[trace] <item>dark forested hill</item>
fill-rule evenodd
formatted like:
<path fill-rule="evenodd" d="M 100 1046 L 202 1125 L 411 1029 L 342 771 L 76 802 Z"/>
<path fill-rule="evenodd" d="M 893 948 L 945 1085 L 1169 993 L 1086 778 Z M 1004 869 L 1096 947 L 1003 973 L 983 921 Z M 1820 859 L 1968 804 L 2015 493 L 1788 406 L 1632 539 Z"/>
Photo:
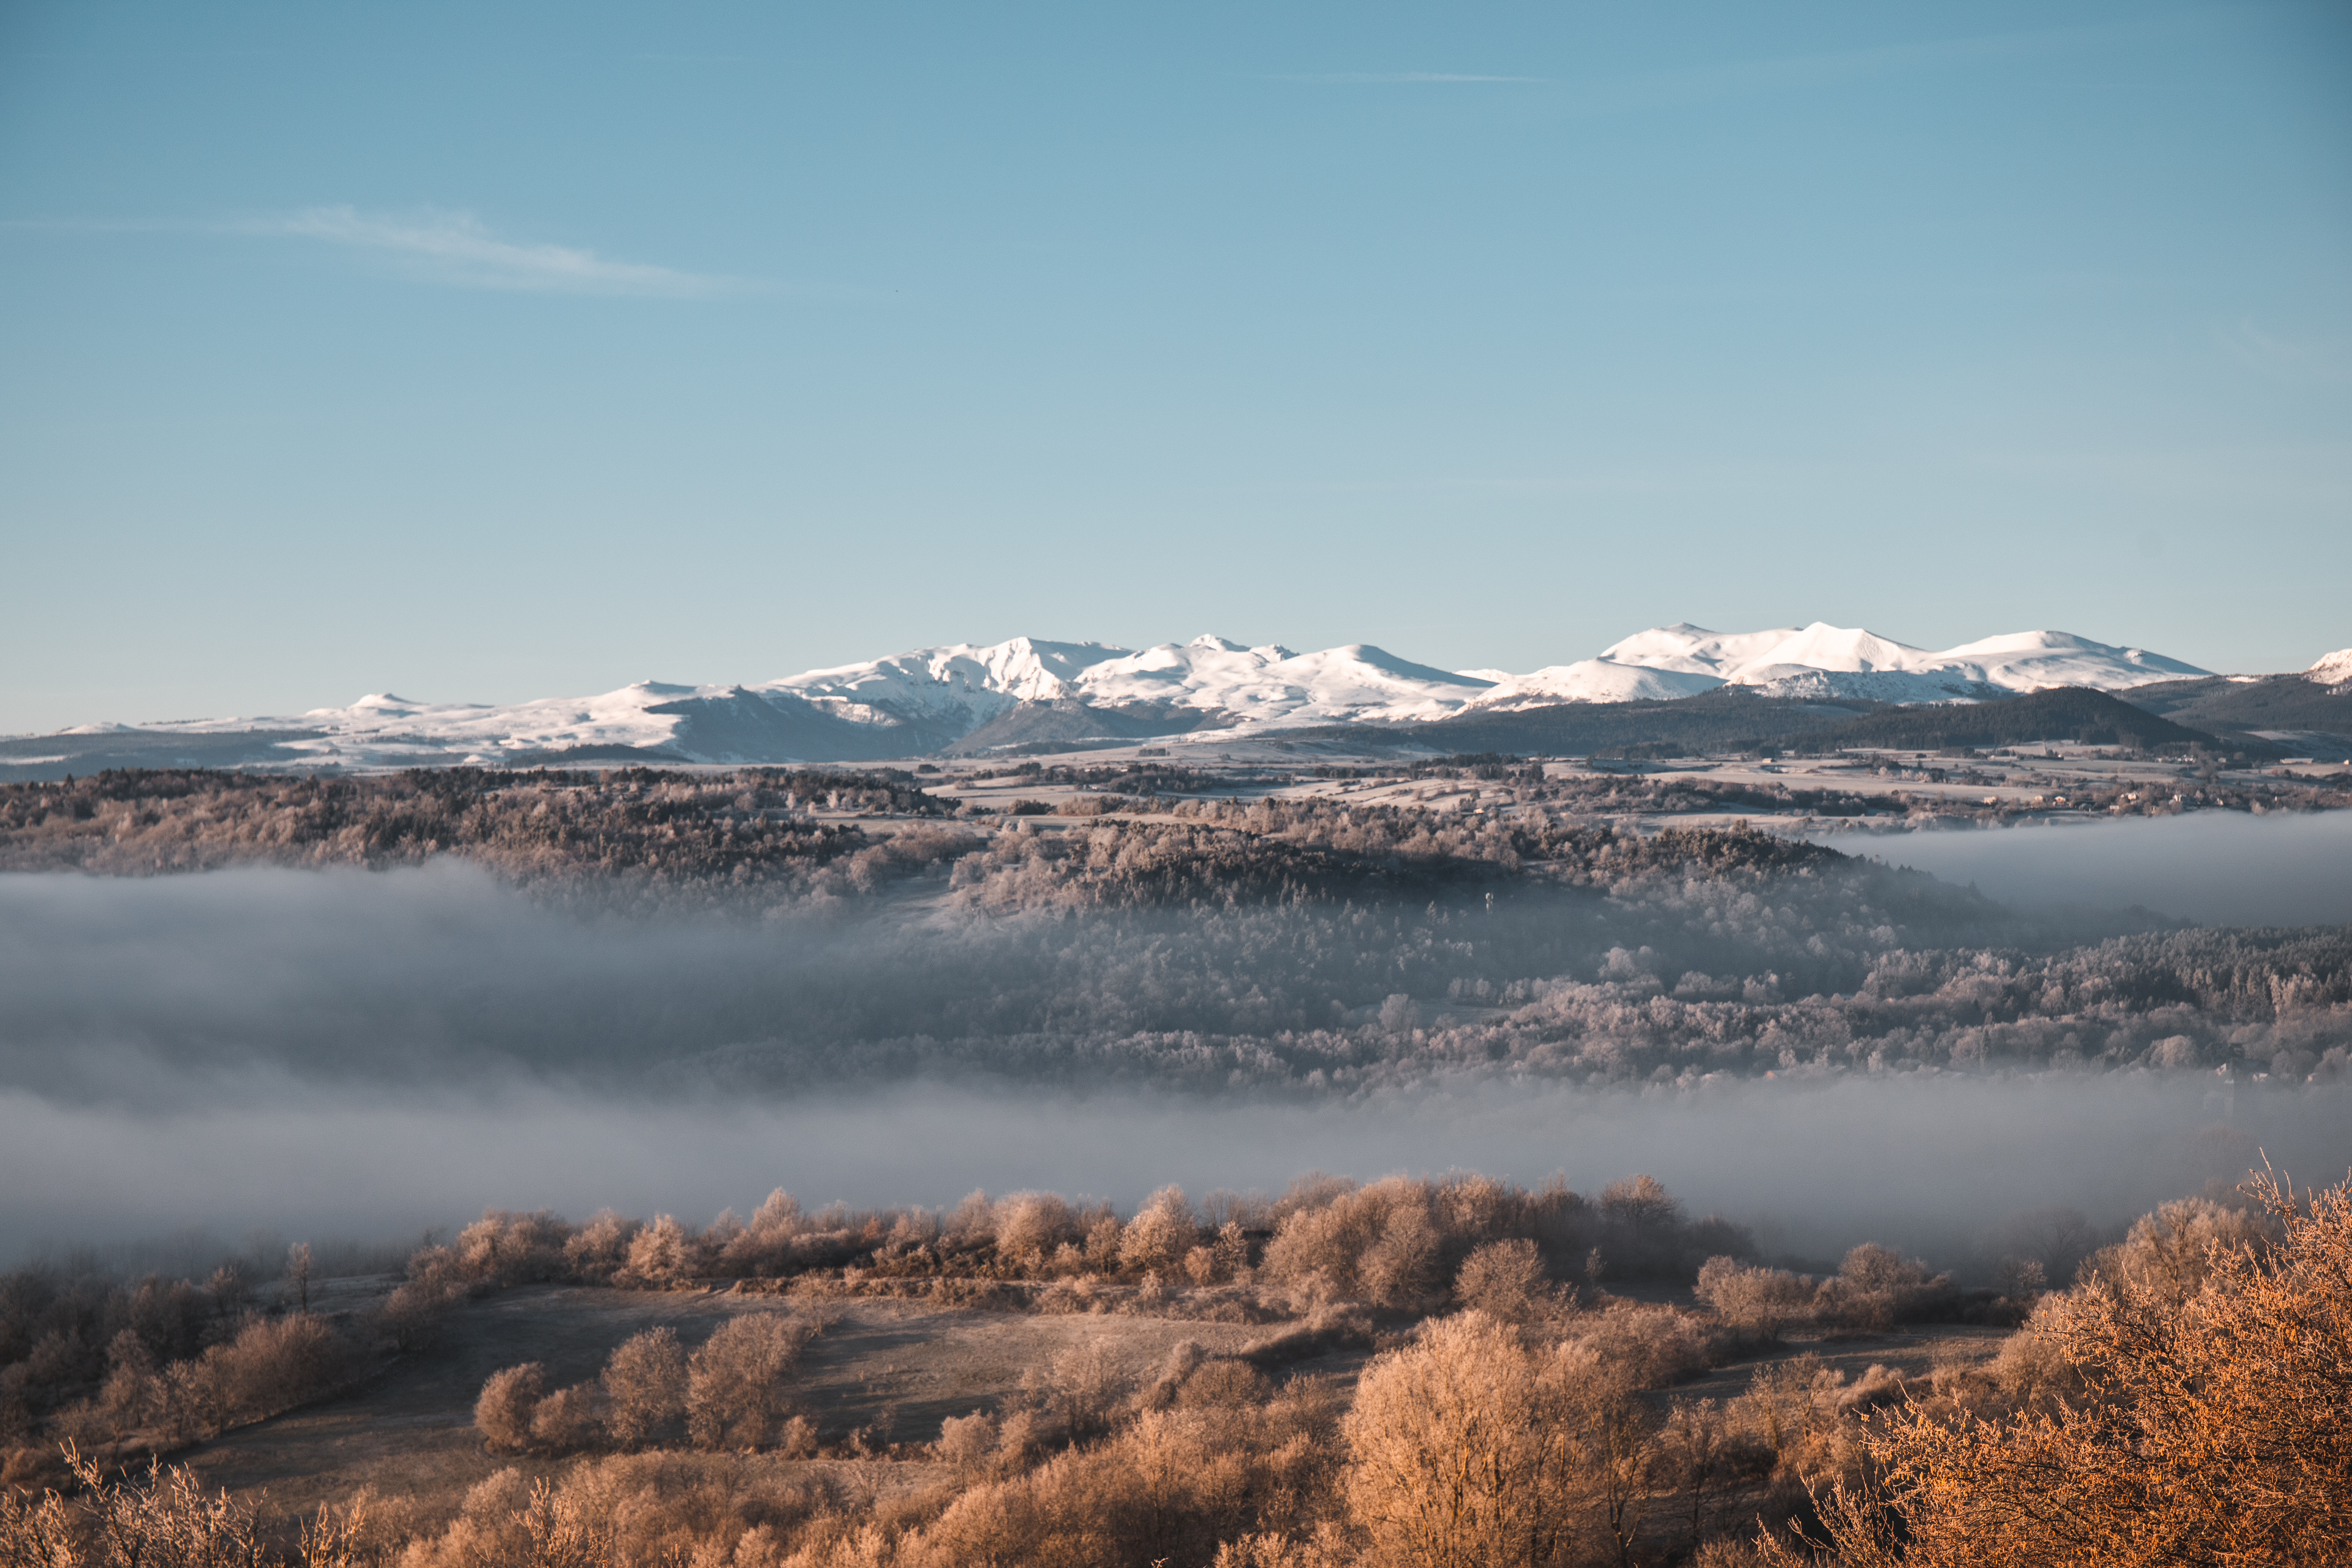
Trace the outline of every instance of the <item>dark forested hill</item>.
<path fill-rule="evenodd" d="M 1979 748 L 2055 742 L 2153 750 L 2162 746 L 2221 745 L 2212 734 L 2181 726 L 2099 690 L 2070 687 L 2047 689 L 2000 701 L 1887 709 L 1808 737 L 1806 745 L 1830 749 L 1874 747 L 1924 750 L 1960 747 Z"/>
<path fill-rule="evenodd" d="M 2132 704 L 2175 722 L 2198 726 L 2228 739 L 2245 740 L 2262 731 L 2292 733 L 2305 738 L 2293 747 L 2341 757 L 2352 745 L 2352 687 L 2327 687 L 2297 673 L 2250 680 L 2225 677 L 2162 683 L 2131 690 L 2126 697 Z M 2335 737 L 2333 748 L 2318 737 Z"/>
<path fill-rule="evenodd" d="M 1520 754 L 1587 755 L 1633 747 L 1664 748 L 1685 754 L 1754 750 L 1765 745 L 1782 745 L 1831 730 L 1876 710 L 1880 705 L 1862 700 L 1836 704 L 1769 699 L 1740 687 L 1727 687 L 1671 701 L 1560 704 L 1510 712 L 1480 712 L 1409 728 L 1413 739 L 1456 752 L 1493 751 Z"/>

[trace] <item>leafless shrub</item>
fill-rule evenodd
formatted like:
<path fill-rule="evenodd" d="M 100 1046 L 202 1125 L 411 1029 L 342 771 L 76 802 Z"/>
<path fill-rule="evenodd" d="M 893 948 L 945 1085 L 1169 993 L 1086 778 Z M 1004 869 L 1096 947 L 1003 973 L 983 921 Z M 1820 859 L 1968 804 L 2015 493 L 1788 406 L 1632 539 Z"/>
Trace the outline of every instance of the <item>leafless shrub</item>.
<path fill-rule="evenodd" d="M 1125 1396 L 1128 1383 L 1106 1341 L 1096 1338 L 1059 1352 L 1044 1369 L 1032 1368 L 1024 1380 L 1024 1390 L 1072 1436 L 1084 1436 L 1106 1428 Z"/>
<path fill-rule="evenodd" d="M 795 1415 L 785 1421 L 780 1429 L 776 1447 L 779 1453 L 786 1458 L 802 1458 L 814 1456 L 818 1450 L 817 1428 L 806 1415 Z"/>
<path fill-rule="evenodd" d="M 1187 1339 L 1173 1345 L 1149 1384 L 1135 1395 L 1136 1408 L 1164 1408 L 1174 1401 L 1178 1390 L 1205 1360 L 1205 1351 L 1199 1342 Z"/>
<path fill-rule="evenodd" d="M 772 1442 L 792 1403 L 792 1391 L 786 1381 L 798 1361 L 805 1339 L 798 1325 L 771 1312 L 737 1317 L 721 1325 L 694 1353 L 689 1363 L 686 1405 L 689 1436 L 703 1448 L 757 1448 Z"/>
<path fill-rule="evenodd" d="M 643 1331 L 614 1350 L 601 1377 L 608 1405 L 606 1424 L 614 1439 L 627 1447 L 644 1443 L 684 1413 L 688 1378 L 687 1361 L 674 1331 L 666 1326 Z"/>
<path fill-rule="evenodd" d="M 1076 1216 L 1068 1203 L 1055 1194 L 1030 1192 L 1015 1194 L 994 1205 L 993 1235 L 998 1255 L 1034 1272 L 1041 1271 L 1062 1246 L 1077 1242 L 1082 1235 Z"/>
<path fill-rule="evenodd" d="M 627 1265 L 634 1238 L 642 1227 L 642 1223 L 607 1209 L 599 1212 L 564 1241 L 564 1257 L 575 1277 L 593 1281 L 609 1279 Z"/>
<path fill-rule="evenodd" d="M 574 1233 L 570 1226 L 545 1209 L 528 1214 L 491 1210 L 458 1234 L 451 1247 L 468 1280 L 493 1288 L 567 1278 L 576 1267 L 566 1249 Z"/>
<path fill-rule="evenodd" d="M 602 1441 L 605 1432 L 601 1384 L 593 1380 L 558 1390 L 539 1402 L 530 1415 L 530 1436 L 537 1446 L 560 1454 L 592 1447 Z"/>
<path fill-rule="evenodd" d="M 1083 1274 L 1074 1278 L 1066 1278 L 1053 1281 L 1035 1298 L 1035 1310 L 1041 1313 L 1052 1315 L 1099 1312 L 1107 1310 L 1110 1299 L 1097 1276 Z"/>
<path fill-rule="evenodd" d="M 1738 1468 L 1738 1445 L 1731 1424 L 1718 1402 L 1713 1399 L 1675 1401 L 1659 1427 L 1660 1467 L 1688 1509 L 1685 1524 L 1691 1542 L 1705 1542 L 1713 1510 Z"/>
<path fill-rule="evenodd" d="M 1181 1379 L 1175 1391 L 1175 1403 L 1184 1407 L 1217 1405 L 1244 1408 L 1264 1405 L 1276 1397 L 1275 1383 L 1255 1366 L 1234 1359 L 1207 1360 Z"/>
<path fill-rule="evenodd" d="M 1710 1258 L 1698 1274 L 1695 1293 L 1729 1326 L 1775 1341 L 1787 1326 L 1810 1321 L 1817 1289 L 1813 1279 L 1781 1269 L 1746 1266 L 1728 1257 Z"/>
<path fill-rule="evenodd" d="M 987 1468 L 995 1458 L 1000 1435 L 997 1420 L 982 1412 L 975 1411 L 967 1415 L 945 1417 L 935 1450 L 940 1459 L 965 1474 L 976 1474 Z"/>
<path fill-rule="evenodd" d="M 1799 1494 L 1836 1484 L 1859 1484 L 1864 1474 L 1865 1454 L 1857 1425 L 1847 1418 L 1851 1388 L 1841 1373 L 1822 1366 L 1817 1357 L 1810 1354 L 1758 1368 L 1747 1391 L 1730 1403 L 1727 1412 L 1734 1428 L 1756 1452 L 1758 1467 L 1786 1492 Z"/>
<path fill-rule="evenodd" d="M 528 1450 L 532 1444 L 534 1416 L 546 1394 L 544 1367 L 539 1363 L 530 1363 L 500 1370 L 487 1379 L 475 1407 L 474 1423 L 487 1447 L 494 1452 L 520 1453 Z"/>
<path fill-rule="evenodd" d="M 1129 1270 L 1171 1270 L 1181 1268 L 1183 1258 L 1198 1241 L 1199 1228 L 1181 1189 L 1171 1185 L 1156 1191 L 1125 1226 L 1119 1243 L 1119 1261 Z"/>
<path fill-rule="evenodd" d="M 51 1568 L 260 1568 L 270 1553 L 256 1510 L 222 1490 L 206 1491 L 190 1469 L 151 1462 L 144 1475 L 111 1476 L 95 1460 L 69 1451 L 66 1458 L 78 1489 L 72 1500 L 58 1503 L 52 1493 L 39 1503 L 0 1513 L 0 1542 L 15 1563 Z M 49 1556 L 35 1558 L 28 1551 L 47 1548 Z"/>
<path fill-rule="evenodd" d="M 1460 1304 L 1502 1321 L 1525 1321 L 1555 1303 L 1538 1250 L 1532 1240 L 1522 1237 L 1484 1244 L 1471 1252 L 1456 1273 L 1453 1295 Z"/>
<path fill-rule="evenodd" d="M 174 1363 L 165 1371 L 163 1401 L 175 1428 L 186 1434 L 217 1430 L 262 1419 L 319 1396 L 343 1382 L 356 1361 L 357 1350 L 321 1320 L 305 1314 L 289 1314 L 278 1319 L 252 1319 L 228 1343 L 212 1345 L 200 1359 Z"/>
<path fill-rule="evenodd" d="M 1702 1320 L 1670 1307 L 1616 1299 L 1596 1312 L 1581 1314 L 1562 1328 L 1566 1342 L 1583 1347 L 1633 1388 L 1662 1388 L 1714 1363 L 1716 1350 Z"/>
<path fill-rule="evenodd" d="M 2074 1365 L 2064 1354 L 2058 1328 L 2066 1308 L 2061 1297 L 2043 1296 L 2020 1330 L 2007 1338 L 1982 1370 L 1994 1386 L 2014 1407 L 2032 1409 L 2046 1408 L 2053 1400 L 2078 1394 L 2081 1384 Z"/>
<path fill-rule="evenodd" d="M 1814 1312 L 1821 1321 L 1851 1329 L 1881 1332 L 1896 1322 L 1933 1315 L 1948 1308 L 1955 1293 L 1948 1276 L 1931 1275 L 1924 1264 L 1867 1242 L 1849 1251 L 1837 1275 L 1822 1281 L 1815 1291 Z"/>
<path fill-rule="evenodd" d="M 2241 1248 L 2262 1248 L 2273 1242 L 2277 1230 L 2260 1211 L 2225 1205 L 2204 1197 L 2168 1201 L 2134 1223 L 2123 1242 L 2095 1253 L 2086 1265 L 2091 1273 L 2139 1299 L 2177 1306 L 2195 1296 L 2219 1259 Z"/>
<path fill-rule="evenodd" d="M 2061 1561 L 2138 1563 L 2214 1561 L 2294 1563 L 2341 1561 L 2352 1538 L 2352 1184 L 2300 1197 L 2266 1174 L 2249 1184 L 2275 1239 L 2211 1248 L 2194 1296 L 2173 1301 L 2171 1270 L 2156 1267 L 2209 1216 L 2184 1210 L 2143 1237 L 2152 1288 L 2144 1295 L 2095 1269 L 2079 1289 L 2044 1298 L 2032 1325 L 2078 1375 L 2088 1395 L 2048 1411 L 2019 1411 L 1988 1421 L 1912 1405 L 1872 1430 L 1868 1442 L 1883 1484 L 1833 1495 L 1822 1512 L 1831 1542 L 1847 1563 L 1903 1562 L 1928 1568 L 2008 1568 Z"/>
<path fill-rule="evenodd" d="M 339 1503 L 324 1503 L 310 1518 L 299 1523 L 296 1555 L 302 1568 L 386 1568 L 396 1560 L 404 1545 L 417 1534 L 418 1508 L 413 1500 L 385 1497 L 369 1484 Z"/>
<path fill-rule="evenodd" d="M 422 1348 L 435 1341 L 443 1326 L 451 1303 L 449 1293 L 434 1285 L 409 1279 L 392 1290 L 378 1311 L 378 1320 L 398 1351 L 406 1352 Z"/>
<path fill-rule="evenodd" d="M 615 1276 L 615 1282 L 641 1286 L 663 1287 L 688 1282 L 698 1272 L 699 1250 L 688 1228 L 672 1215 L 661 1215 L 630 1238 L 625 1264 Z"/>

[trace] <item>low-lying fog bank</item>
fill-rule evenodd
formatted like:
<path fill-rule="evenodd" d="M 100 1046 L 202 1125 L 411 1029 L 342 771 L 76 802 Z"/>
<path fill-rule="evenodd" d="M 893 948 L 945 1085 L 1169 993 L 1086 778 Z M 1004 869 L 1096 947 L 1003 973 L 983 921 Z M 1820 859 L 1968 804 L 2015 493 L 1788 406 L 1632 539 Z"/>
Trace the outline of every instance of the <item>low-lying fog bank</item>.
<path fill-rule="evenodd" d="M 909 899 L 870 910 L 768 918 L 761 906 L 628 914 L 533 897 L 478 868 L 445 862 L 394 872 L 240 870 L 158 879 L 0 875 L 0 1086 L 61 1101 L 184 1108 L 248 1077 L 446 1093 L 522 1078 L 658 1100 L 725 1092 L 761 1099 L 920 1079 L 1094 1089 L 1150 1088 L 1231 1097 L 1354 1097 L 1467 1076 L 1630 1086 L 1763 1075 L 2158 1068 L 2322 1081 L 2352 1070 L 2352 930 L 2106 931 L 2066 919 L 2040 922 L 1924 875 L 1825 857 L 1783 874 L 1659 872 L 1594 889 L 1515 882 L 1376 902 L 1262 900 L 1142 910 L 973 909 Z"/>
<path fill-rule="evenodd" d="M 2352 923 L 2352 811 L 2261 815 L 2202 812 L 2178 816 L 1882 835 L 1858 832 L 1817 835 L 1812 840 L 1848 854 L 1866 854 L 1961 885 L 1974 883 L 1987 897 L 2022 908 L 2084 907 L 2119 909 L 2136 906 L 2200 924 L 2298 925 Z"/>
<path fill-rule="evenodd" d="M 2107 1224 L 2244 1172 L 2261 1149 L 2299 1179 L 2334 1180 L 2352 1161 L 2352 931 L 2177 931 L 2028 915 L 1926 876 L 1810 855 L 1772 871 L 1672 865 L 1573 889 L 1521 878 L 1380 901 L 1268 897 L 1141 910 L 974 907 L 911 895 L 855 910 L 633 912 L 527 893 L 479 868 L 444 862 L 385 872 L 247 869 L 155 879 L 0 875 L 0 1254 L 159 1236 L 194 1226 L 389 1241 L 462 1221 L 487 1205 L 710 1215 L 784 1184 L 808 1202 L 950 1204 L 971 1188 L 1045 1187 L 1131 1203 L 1156 1185 L 1275 1189 L 1313 1166 L 1362 1176 L 1462 1168 L 1532 1183 L 1559 1171 L 1580 1191 L 1644 1171 L 1697 1207 L 1757 1224 L 1769 1247 L 1821 1258 L 1869 1237 L 1948 1258 L 2010 1213 L 2067 1205 Z M 2147 843 L 2197 823 L 1917 837 L 1883 849 L 1916 858 L 1951 844 Z M 2301 860 L 2322 862 L 2333 839 L 2284 837 Z M 1017 880 L 1052 868 L 1014 857 L 992 873 Z"/>
<path fill-rule="evenodd" d="M 551 1207 L 579 1219 L 601 1206 L 707 1220 L 728 1205 L 746 1213 L 778 1184 L 807 1203 L 952 1205 L 966 1191 L 1040 1188 L 1134 1204 L 1157 1185 L 1276 1191 L 1309 1168 L 1360 1176 L 1465 1169 L 1533 1184 L 1557 1172 L 1584 1193 L 1634 1172 L 1655 1174 L 1691 1207 L 1749 1223 L 1774 1251 L 1829 1258 L 1864 1238 L 1902 1245 L 1944 1265 L 1963 1262 L 1976 1238 L 2022 1211 L 2071 1206 L 2102 1226 L 2122 1222 L 2164 1198 L 2236 1180 L 2263 1157 L 2305 1182 L 2340 1179 L 2352 1163 L 2352 1089 L 2229 1087 L 2211 1079 L 2106 1074 L 2013 1079 L 1738 1082 L 1694 1092 L 1492 1086 L 1323 1105 L 1213 1102 L 1187 1097 L 989 1093 L 925 1085 L 771 1104 L 647 1103 L 525 1088 L 451 1099 L 331 1096 L 256 1082 L 247 1100 L 173 1114 L 62 1105 L 23 1094 L 0 1095 L 0 1257 L 151 1237 L 199 1226 L 232 1238 L 257 1226 L 294 1237 L 391 1239 L 461 1223 L 486 1207 Z"/>

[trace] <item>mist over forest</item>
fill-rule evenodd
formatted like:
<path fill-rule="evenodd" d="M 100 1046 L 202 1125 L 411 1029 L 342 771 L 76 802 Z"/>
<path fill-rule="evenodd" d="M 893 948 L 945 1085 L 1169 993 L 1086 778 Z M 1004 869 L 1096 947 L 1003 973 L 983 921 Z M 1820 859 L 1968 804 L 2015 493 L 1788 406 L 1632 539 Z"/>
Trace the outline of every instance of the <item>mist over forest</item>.
<path fill-rule="evenodd" d="M 452 1089 L 520 1078 L 603 1087 L 658 1098 L 709 1091 L 776 1093 L 924 1078 L 1318 1097 L 1501 1075 L 1589 1085 L 1697 1084 L 1711 1078 L 1948 1070 L 2200 1069 L 2304 1079 L 2341 1070 L 2352 973 L 2340 928 L 2186 929 L 2142 911 L 2025 915 L 1923 875 L 1811 850 L 1791 867 L 1715 869 L 1650 845 L 1655 863 L 1599 888 L 1496 877 L 1310 900 L 1295 894 L 1139 908 L 1072 907 L 1127 836 L 1097 827 L 1077 840 L 1011 834 L 929 879 L 945 898 L 784 906 L 753 895 L 677 910 L 538 897 L 460 863 L 376 873 L 244 869 L 162 879 L 24 876 L 0 879 L 0 978 L 11 998 L 0 1067 L 11 1087 L 62 1100 L 184 1103 L 213 1080 L 253 1075 Z"/>
<path fill-rule="evenodd" d="M 1163 1181 L 1276 1188 L 1311 1166 L 1360 1173 L 1465 1168 L 1596 1186 L 1638 1168 L 1802 1251 L 1830 1254 L 1866 1234 L 1960 1256 L 2004 1215 L 2058 1202 L 2113 1220 L 2272 1160 L 2324 1176 L 2347 1164 L 2344 1070 L 2352 1033 L 2352 938 L 2340 927 L 2195 928 L 2151 910 L 2046 898 L 2011 904 L 1912 869 L 1749 832 L 1614 833 L 1606 826 L 1203 803 L 1172 821 L 926 822 L 919 793 L 885 786 L 875 805 L 914 816 L 895 837 L 829 822 L 738 827 L 732 784 L 685 785 L 593 842 L 654 864 L 566 872 L 540 804 L 426 828 L 467 855 L 423 849 L 412 794 L 407 840 L 328 819 L 269 866 L 197 857 L 184 875 L 0 875 L 0 1246 L 14 1249 L 262 1226 L 378 1238 L 460 1221 L 482 1203 L 718 1211 L 782 1182 L 818 1199 L 947 1204 L 969 1189 L 1037 1186 L 1132 1201 Z M 174 823 L 153 812 L 80 840 L 136 867 Z M 1893 860 L 1959 835 L 1835 841 Z M 41 1176 L 69 1162 L 93 1173 L 69 1193 Z M 281 809 L 235 829 L 262 843 L 287 820 Z M 319 843 L 362 847 L 322 866 Z M 108 816 L 55 816 L 73 834 Z"/>

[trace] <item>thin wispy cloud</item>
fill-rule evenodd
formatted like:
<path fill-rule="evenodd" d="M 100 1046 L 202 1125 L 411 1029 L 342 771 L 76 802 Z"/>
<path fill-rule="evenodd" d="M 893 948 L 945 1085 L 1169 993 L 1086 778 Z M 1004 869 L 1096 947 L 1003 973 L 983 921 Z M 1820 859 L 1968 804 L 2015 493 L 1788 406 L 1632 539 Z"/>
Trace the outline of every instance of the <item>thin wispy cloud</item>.
<path fill-rule="evenodd" d="M 553 244 L 520 242 L 499 237 L 472 214 L 433 209 L 400 216 L 365 213 L 351 205 L 331 205 L 231 226 L 236 232 L 312 240 L 351 247 L 386 258 L 411 276 L 448 286 L 514 291 L 694 298 L 740 290 L 741 280 L 604 258 L 587 248 Z"/>
<path fill-rule="evenodd" d="M 1433 72 L 1344 72 L 1337 73 L 1279 73 L 1271 75 L 1265 79 L 1294 82 L 1325 84 L 1449 84 L 1470 83 L 1538 83 L 1548 79 L 1524 76 Z"/>

